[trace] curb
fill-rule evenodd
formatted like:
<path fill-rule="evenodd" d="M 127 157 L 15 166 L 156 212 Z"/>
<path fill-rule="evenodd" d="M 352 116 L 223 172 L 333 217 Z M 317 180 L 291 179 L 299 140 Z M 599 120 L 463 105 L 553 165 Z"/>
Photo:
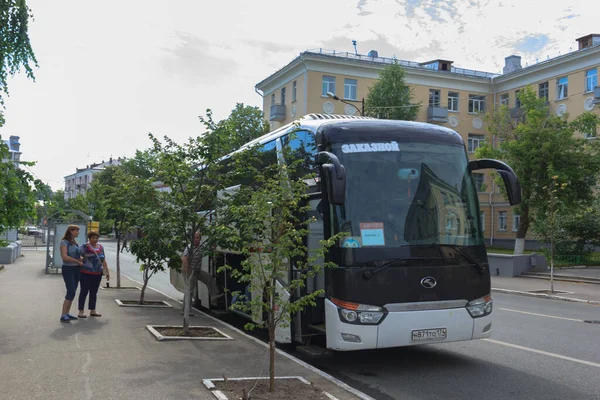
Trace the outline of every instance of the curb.
<path fill-rule="evenodd" d="M 276 353 L 296 363 L 347 391 L 362 400 L 377 400 L 372 397 L 352 387 L 330 375 L 281 350 L 276 348 Z M 229 324 L 214 317 L 194 307 L 191 308 L 197 312 L 201 313 L 206 317 L 211 319 L 216 322 L 247 338 L 264 347 L 268 347 L 268 343 L 264 343 L 258 339 L 253 337 Z M 160 291 L 149 286 L 146 287 L 180 304 L 184 303 Z M 134 282 L 141 284 L 140 282 L 122 273 L 120 274 Z"/>
<path fill-rule="evenodd" d="M 579 276 L 572 276 L 562 274 L 564 275 L 554 275 L 553 279 L 556 281 L 575 283 L 580 283 L 593 284 L 600 285 L 600 278 L 594 278 Z M 518 277 L 523 278 L 532 279 L 545 280 L 550 281 L 551 279 L 549 275 L 527 275 L 523 274 Z"/>
<path fill-rule="evenodd" d="M 589 300 L 573 298 L 566 297 L 554 295 L 545 294 L 537 293 L 533 293 L 522 291 L 513 290 L 496 288 L 492 288 L 493 293 L 494 292 L 532 297 L 572 302 L 587 304 L 596 305 L 600 305 L 600 301 Z"/>

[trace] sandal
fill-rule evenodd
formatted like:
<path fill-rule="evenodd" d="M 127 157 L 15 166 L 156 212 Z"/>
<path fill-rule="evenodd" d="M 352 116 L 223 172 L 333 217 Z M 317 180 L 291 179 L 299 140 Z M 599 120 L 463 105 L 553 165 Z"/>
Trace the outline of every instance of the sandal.
<path fill-rule="evenodd" d="M 79 318 L 75 316 L 70 314 L 65 315 L 71 320 L 76 320 Z"/>
<path fill-rule="evenodd" d="M 70 322 L 70 318 L 66 315 L 62 315 L 60 318 L 60 322 L 68 323 Z"/>
<path fill-rule="evenodd" d="M 84 314 L 78 314 L 78 318 L 83 319 L 84 319 L 88 317 Z"/>
<path fill-rule="evenodd" d="M 99 313 L 90 313 L 90 316 L 96 317 L 100 317 L 103 315 Z"/>

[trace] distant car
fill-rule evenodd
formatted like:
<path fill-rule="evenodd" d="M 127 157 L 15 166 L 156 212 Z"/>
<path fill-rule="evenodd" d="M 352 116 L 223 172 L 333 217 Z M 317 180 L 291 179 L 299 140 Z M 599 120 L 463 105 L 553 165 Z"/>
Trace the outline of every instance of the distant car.
<path fill-rule="evenodd" d="M 26 229 L 27 236 L 28 235 L 37 235 L 41 234 L 41 232 L 37 227 L 33 226 L 28 226 Z"/>

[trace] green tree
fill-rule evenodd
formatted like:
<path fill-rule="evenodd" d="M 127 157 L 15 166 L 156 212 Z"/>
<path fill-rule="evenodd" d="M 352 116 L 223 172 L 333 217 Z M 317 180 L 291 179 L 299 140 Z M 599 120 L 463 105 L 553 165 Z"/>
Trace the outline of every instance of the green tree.
<path fill-rule="evenodd" d="M 64 198 L 64 191 L 58 190 L 52 194 L 47 204 L 47 208 L 46 212 L 45 217 L 49 217 L 56 213 L 61 212 L 67 208 L 66 202 Z"/>
<path fill-rule="evenodd" d="M 576 205 L 570 208 L 563 207 L 559 207 L 556 214 L 554 224 L 551 218 L 537 220 L 533 226 L 533 230 L 537 238 L 548 245 L 546 251 L 549 255 L 549 244 L 553 234 L 553 246 L 554 254 L 561 255 L 587 255 L 592 252 L 594 246 L 600 246 L 600 197 L 597 196 L 592 205 Z"/>
<path fill-rule="evenodd" d="M 207 109 L 206 117 L 199 116 L 200 121 L 208 132 L 215 132 L 214 139 L 220 138 L 220 140 L 212 140 L 213 151 L 217 151 L 221 155 L 227 154 L 235 150 L 248 142 L 269 132 L 270 130 L 270 125 L 261 109 L 257 107 L 246 106 L 242 103 L 237 103 L 227 119 L 216 122 L 213 120 L 212 111 Z"/>
<path fill-rule="evenodd" d="M 216 205 L 218 191 L 223 188 L 222 164 L 218 162 L 225 150 L 222 146 L 228 142 L 222 137 L 228 131 L 216 129 L 196 138 L 190 138 L 181 145 L 165 136 L 163 143 L 150 133 L 149 136 L 153 143 L 154 152 L 157 156 L 156 178 L 170 189 L 162 199 L 163 216 L 175 229 L 172 239 L 181 245 L 181 252 L 187 247 L 193 249 L 195 231 L 201 231 L 204 238 L 196 249 L 188 252 L 188 265 L 192 267 L 188 274 L 184 274 L 184 285 L 183 330 L 185 335 L 190 335 L 189 322 L 192 288 L 196 284 L 203 257 L 211 253 L 216 245 L 223 237 L 223 232 L 216 221 L 206 217 L 208 212 Z M 195 261 L 197 257 L 201 257 L 199 261 Z"/>
<path fill-rule="evenodd" d="M 382 119 L 405 120 L 412 121 L 416 120 L 420 112 L 421 104 L 412 102 L 414 97 L 412 88 L 406 85 L 404 69 L 395 61 L 383 69 L 380 74 L 378 79 L 370 89 L 365 102 L 365 115 Z"/>
<path fill-rule="evenodd" d="M 4 105 L 4 99 L 3 95 L 8 95 L 8 85 L 7 81 L 9 76 L 13 76 L 23 68 L 30 79 L 34 79 L 33 70 L 31 64 L 37 68 L 37 61 L 31 46 L 28 33 L 28 27 L 29 19 L 34 17 L 25 0 L 5 0 L 0 3 L 0 105 Z M 0 111 L 0 128 L 4 123 L 4 119 L 2 111 Z"/>
<path fill-rule="evenodd" d="M 44 184 L 30 173 L 19 167 L 19 165 L 28 166 L 32 166 L 36 163 L 21 161 L 17 162 L 9 161 L 1 161 L 9 158 L 10 155 L 8 147 L 0 135 L 0 232 L 19 227 L 24 221 L 35 218 L 36 202 L 38 191 Z"/>
<path fill-rule="evenodd" d="M 503 160 L 511 166 L 519 178 L 522 189 L 522 203 L 515 209 L 520 215 L 520 223 L 517 231 L 514 254 L 522 254 L 526 235 L 532 223 L 543 220 L 549 215 L 548 188 L 553 187 L 553 177 L 556 176 L 559 182 L 568 183 L 568 189 L 557 192 L 558 199 L 566 208 L 571 208 L 575 205 L 585 206 L 593 200 L 593 186 L 597 183 L 600 172 L 600 151 L 599 143 L 577 137 L 576 133 L 591 130 L 590 126 L 597 126 L 599 122 L 598 116 L 588 113 L 584 113 L 572 121 L 568 121 L 568 116 L 558 116 L 551 114 L 544 99 L 539 99 L 532 88 L 528 87 L 519 93 L 522 115 L 518 121 L 511 120 L 508 107 L 501 107 L 487 116 L 489 138 L 484 145 L 476 150 L 476 157 L 481 158 L 491 157 Z"/>
<path fill-rule="evenodd" d="M 252 322 L 246 325 L 247 330 L 258 326 L 268 331 L 270 358 L 270 392 L 275 390 L 275 333 L 278 326 L 289 326 L 291 316 L 311 306 L 316 306 L 316 299 L 324 290 L 317 290 L 303 296 L 299 295 L 306 281 L 333 264 L 323 261 L 327 249 L 333 245 L 339 235 L 322 241 L 319 249 L 309 254 L 305 241 L 310 223 L 316 220 L 305 217 L 309 209 L 306 179 L 314 178 L 314 174 L 305 175 L 298 173 L 304 169 L 304 157 L 294 157 L 289 148 L 283 148 L 285 160 L 297 160 L 285 165 L 276 162 L 268 165 L 262 162 L 260 149 L 251 149 L 235 155 L 234 180 L 246 180 L 250 175 L 252 184 L 242 186 L 225 199 L 223 206 L 217 213 L 217 218 L 230 228 L 229 237 L 231 249 L 242 253 L 247 258 L 241 264 L 241 269 L 225 266 L 221 269 L 229 269 L 231 277 L 247 287 L 246 291 L 232 293 L 237 300 L 231 307 L 251 314 L 254 322 L 262 319 L 261 323 Z M 289 273 L 291 264 L 299 274 L 289 281 Z"/>
<path fill-rule="evenodd" d="M 179 252 L 181 248 L 181 243 L 175 234 L 176 228 L 172 223 L 165 208 L 160 207 L 161 202 L 158 198 L 166 194 L 157 192 L 153 193 L 146 193 L 145 200 L 140 198 L 141 202 L 133 213 L 138 227 L 143 231 L 142 237 L 132 242 L 130 246 L 131 252 L 136 258 L 136 262 L 141 262 L 140 266 L 143 276 L 143 284 L 140 296 L 139 304 L 143 306 L 145 293 L 149 280 L 154 274 L 160 271 L 165 271 L 165 267 L 179 269 L 181 262 Z M 146 192 L 155 190 L 147 183 Z"/>
<path fill-rule="evenodd" d="M 103 211 L 103 217 L 112 224 L 112 229 L 117 240 L 116 257 L 116 264 L 117 288 L 121 288 L 120 257 L 123 242 L 126 236 L 133 228 L 137 227 L 137 217 L 146 212 L 151 213 L 156 205 L 155 192 L 151 184 L 153 178 L 155 158 L 149 150 L 144 151 L 137 151 L 135 157 L 123 161 L 120 165 L 108 167 L 94 177 L 89 194 L 94 196 Z"/>

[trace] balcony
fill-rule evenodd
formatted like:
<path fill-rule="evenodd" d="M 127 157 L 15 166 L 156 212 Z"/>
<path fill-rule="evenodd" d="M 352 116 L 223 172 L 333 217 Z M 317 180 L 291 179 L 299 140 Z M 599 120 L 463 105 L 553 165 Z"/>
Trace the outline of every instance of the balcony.
<path fill-rule="evenodd" d="M 427 122 L 430 123 L 447 123 L 448 121 L 448 109 L 446 108 L 431 106 L 429 106 L 428 109 L 427 118 Z"/>
<path fill-rule="evenodd" d="M 275 104 L 270 106 L 270 114 L 269 121 L 276 121 L 280 122 L 285 120 L 286 118 L 286 106 L 282 104 L 276 105 L 278 104 Z"/>
<path fill-rule="evenodd" d="M 523 108 L 519 107 L 515 107 L 515 108 L 510 109 L 510 118 L 513 119 L 517 119 L 521 120 L 524 115 L 525 111 Z"/>
<path fill-rule="evenodd" d="M 600 86 L 596 86 L 594 89 L 594 98 L 593 103 L 596 104 L 600 104 Z"/>

